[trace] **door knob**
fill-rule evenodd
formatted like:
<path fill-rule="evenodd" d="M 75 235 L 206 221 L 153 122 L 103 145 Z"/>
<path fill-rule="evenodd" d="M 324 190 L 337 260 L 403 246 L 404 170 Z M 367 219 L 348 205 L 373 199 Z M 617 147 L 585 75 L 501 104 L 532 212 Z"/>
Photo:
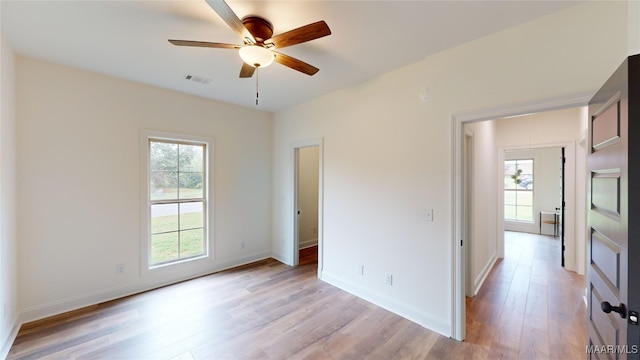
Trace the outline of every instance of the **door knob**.
<path fill-rule="evenodd" d="M 612 306 L 609 302 L 605 301 L 601 303 L 601 308 L 603 312 L 608 313 L 612 312 L 613 311 L 619 313 L 621 318 L 626 318 L 626 306 L 622 303 L 619 304 L 619 306 Z"/>

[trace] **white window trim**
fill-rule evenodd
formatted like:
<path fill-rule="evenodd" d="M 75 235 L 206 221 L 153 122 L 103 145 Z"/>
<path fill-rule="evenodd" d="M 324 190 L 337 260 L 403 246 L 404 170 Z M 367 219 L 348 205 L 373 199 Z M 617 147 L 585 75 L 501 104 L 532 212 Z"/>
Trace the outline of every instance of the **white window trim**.
<path fill-rule="evenodd" d="M 140 190 L 141 237 L 140 241 L 141 247 L 140 257 L 141 276 L 157 275 L 162 276 L 177 273 L 197 273 L 210 268 L 214 261 L 213 216 L 213 182 L 214 176 L 212 172 L 214 155 L 214 144 L 213 139 L 197 136 L 148 130 L 140 130 Z M 150 246 L 150 216 L 149 199 L 150 185 L 149 180 L 150 176 L 149 145 L 149 140 L 156 140 L 199 143 L 205 145 L 205 190 L 206 194 L 205 205 L 205 251 L 204 255 L 168 263 L 156 265 L 151 265 L 149 256 Z"/>

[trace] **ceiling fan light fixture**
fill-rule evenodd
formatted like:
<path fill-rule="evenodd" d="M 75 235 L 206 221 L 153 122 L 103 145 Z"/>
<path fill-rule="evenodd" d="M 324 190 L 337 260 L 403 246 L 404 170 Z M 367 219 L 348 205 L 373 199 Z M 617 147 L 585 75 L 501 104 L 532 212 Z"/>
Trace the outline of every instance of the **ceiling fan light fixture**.
<path fill-rule="evenodd" d="M 239 54 L 242 60 L 247 64 L 254 67 L 258 67 L 263 68 L 272 64 L 275 58 L 275 54 L 270 50 L 258 45 L 246 45 L 239 49 Z"/>

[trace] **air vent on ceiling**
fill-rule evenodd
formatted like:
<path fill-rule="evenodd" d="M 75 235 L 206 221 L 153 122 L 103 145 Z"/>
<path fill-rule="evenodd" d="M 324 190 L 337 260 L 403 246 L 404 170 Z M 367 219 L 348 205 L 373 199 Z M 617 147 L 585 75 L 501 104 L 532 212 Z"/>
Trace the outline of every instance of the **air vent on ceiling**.
<path fill-rule="evenodd" d="M 210 83 L 211 83 L 212 80 L 199 76 L 188 74 L 183 77 L 187 80 L 202 84 L 202 85 L 206 85 Z"/>

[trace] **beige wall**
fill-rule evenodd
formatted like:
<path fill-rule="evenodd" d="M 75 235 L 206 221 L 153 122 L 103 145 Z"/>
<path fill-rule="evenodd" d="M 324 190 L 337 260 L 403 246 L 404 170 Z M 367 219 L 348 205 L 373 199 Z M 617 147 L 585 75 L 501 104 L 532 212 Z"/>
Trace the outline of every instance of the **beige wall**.
<path fill-rule="evenodd" d="M 431 56 L 419 62 L 368 81 L 275 114 L 273 145 L 273 241 L 274 253 L 291 254 L 291 169 L 288 144 L 301 139 L 324 137 L 324 256 L 322 278 L 441 333 L 451 336 L 452 288 L 453 279 L 452 262 L 452 115 L 459 113 L 594 91 L 603 83 L 627 55 L 627 22 L 627 4 L 623 2 L 590 2 Z M 424 209 L 434 209 L 434 222 L 425 222 Z M 384 280 L 388 273 L 393 274 L 394 284 L 388 287 Z M 426 88 L 429 94 L 425 102 L 420 101 L 419 92 Z M 360 264 L 365 264 L 365 275 L 359 275 L 357 269 Z M 593 52 L 595 43 L 600 51 Z"/>
<path fill-rule="evenodd" d="M 18 163 L 18 202 L 20 307 L 25 321 L 223 268 L 270 256 L 271 198 L 271 115 L 257 111 L 22 57 L 17 58 Z M 214 257 L 206 261 L 192 262 L 179 269 L 168 269 L 141 276 L 141 221 L 144 205 L 141 200 L 141 146 L 140 133 L 142 129 L 176 133 L 213 139 L 214 156 L 209 167 L 213 173 L 210 191 L 214 199 L 209 218 Z M 125 274 L 116 275 L 116 264 L 125 264 Z"/>
<path fill-rule="evenodd" d="M 472 172 L 466 178 L 471 184 L 470 206 L 471 213 L 465 218 L 468 223 L 468 232 L 464 237 L 467 244 L 467 287 L 466 291 L 468 296 L 475 296 L 498 256 L 498 234 L 496 213 L 498 213 L 497 205 L 496 183 L 501 180 L 494 171 L 497 167 L 496 129 L 494 121 L 485 121 L 465 125 L 464 129 L 467 136 L 472 136 L 473 140 L 472 162 L 473 166 Z"/>
<path fill-rule="evenodd" d="M 298 203 L 300 212 L 298 228 L 299 232 L 298 236 L 299 248 L 304 248 L 318 244 L 318 202 L 319 168 L 319 147 L 315 147 L 310 147 L 300 148 L 299 153 L 299 174 Z"/>
<path fill-rule="evenodd" d="M 551 111 L 511 118 L 496 120 L 497 124 L 496 128 L 498 140 L 496 145 L 503 148 L 527 148 L 540 147 L 546 144 L 552 144 L 570 141 L 576 141 L 584 134 L 583 113 L 581 108 L 573 108 L 555 111 Z"/>
<path fill-rule="evenodd" d="M 629 36 L 628 41 L 628 55 L 640 54 L 640 1 L 634 0 L 627 1 L 629 9 L 628 10 L 628 32 Z"/>
<path fill-rule="evenodd" d="M 11 47 L 5 39 L 0 34 L 0 359 L 6 354 L 18 329 L 18 292 L 17 283 L 18 279 L 17 248 L 16 203 L 16 130 L 15 95 L 15 56 Z"/>

